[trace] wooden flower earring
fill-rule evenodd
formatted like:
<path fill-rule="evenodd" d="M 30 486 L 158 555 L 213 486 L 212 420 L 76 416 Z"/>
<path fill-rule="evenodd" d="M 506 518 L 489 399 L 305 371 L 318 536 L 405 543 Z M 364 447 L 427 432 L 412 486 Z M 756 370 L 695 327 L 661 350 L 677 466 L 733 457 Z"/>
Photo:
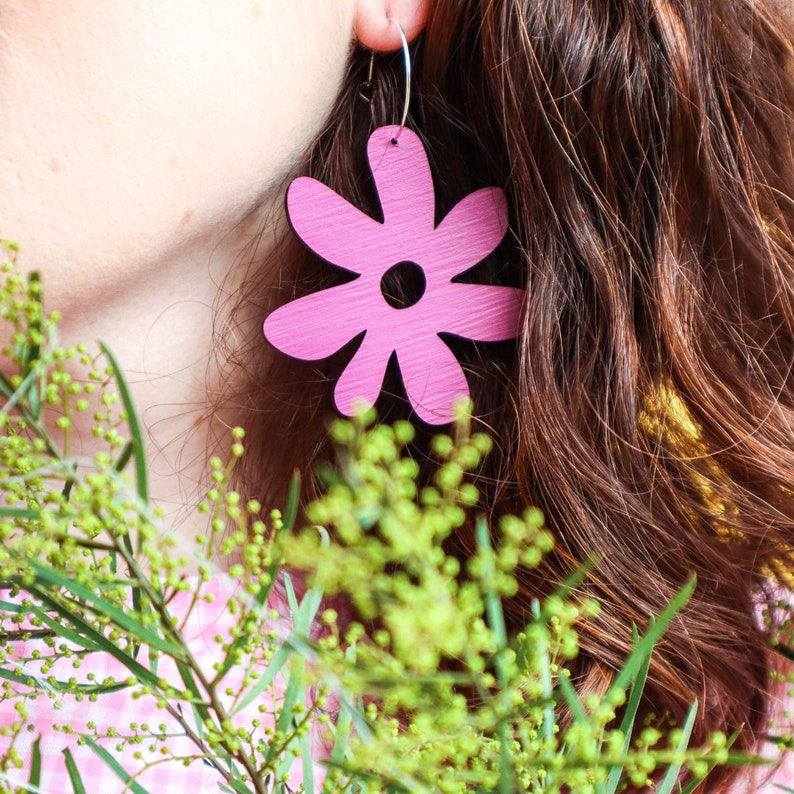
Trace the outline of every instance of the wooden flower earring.
<path fill-rule="evenodd" d="M 331 263 L 358 274 L 354 280 L 292 301 L 270 314 L 264 322 L 264 335 L 278 350 L 296 359 L 315 360 L 330 356 L 364 330 L 362 343 L 336 383 L 334 397 L 337 408 L 345 416 L 376 402 L 392 352 L 396 358 L 409 401 L 420 420 L 435 425 L 451 422 L 457 401 L 470 395 L 467 382 L 459 361 L 438 334 L 443 332 L 486 343 L 517 337 L 524 290 L 510 287 L 453 282 L 453 278 L 488 256 L 499 245 L 507 229 L 507 201 L 501 188 L 483 188 L 464 197 L 436 227 L 434 186 L 426 152 L 420 138 L 405 126 L 408 106 L 407 96 L 401 125 L 379 127 L 370 135 L 366 152 L 383 214 L 383 223 L 371 218 L 319 181 L 303 176 L 291 182 L 287 195 L 287 214 L 295 232 L 312 251 Z M 385 288 L 384 276 L 396 269 L 413 270 L 424 287 L 407 303 L 394 304 Z M 407 42 L 401 30 L 410 88 L 410 62 Z"/>

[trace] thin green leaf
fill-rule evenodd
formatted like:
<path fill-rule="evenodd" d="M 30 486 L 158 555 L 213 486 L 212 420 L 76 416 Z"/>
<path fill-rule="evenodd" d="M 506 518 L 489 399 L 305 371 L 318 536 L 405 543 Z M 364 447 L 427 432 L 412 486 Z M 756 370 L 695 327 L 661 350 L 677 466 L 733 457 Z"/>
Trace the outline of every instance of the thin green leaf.
<path fill-rule="evenodd" d="M 333 691 L 334 697 L 338 700 L 340 715 L 344 709 L 350 714 L 357 737 L 363 741 L 372 742 L 374 735 L 368 723 L 362 716 L 355 702 L 342 688 L 338 687 Z M 313 647 L 302 638 L 292 634 L 285 641 L 285 645 L 289 645 L 309 662 L 317 662 L 318 655 Z"/>
<path fill-rule="evenodd" d="M 151 684 L 155 689 L 159 689 L 157 678 L 146 668 L 140 664 L 128 654 L 110 642 L 107 638 L 79 616 L 72 613 L 63 614 L 63 609 L 44 592 L 28 588 L 33 595 L 50 609 L 57 612 L 72 624 L 84 644 L 86 640 L 112 656 L 122 663 L 139 682 Z"/>
<path fill-rule="evenodd" d="M 21 403 L 28 394 L 33 382 L 39 374 L 38 370 L 39 364 L 37 361 L 37 366 L 30 371 L 7 401 L 0 412 L 0 424 L 4 424 L 10 411 L 17 403 Z M 31 413 L 31 418 L 35 420 L 35 416 Z"/>
<path fill-rule="evenodd" d="M 12 383 L 6 375 L 0 372 L 0 394 L 10 398 L 16 390 Z"/>
<path fill-rule="evenodd" d="M 19 388 L 15 388 L 8 378 L 0 373 L 0 392 L 8 398 L 0 413 L 0 425 L 4 424 L 11 409 L 18 403 L 20 411 L 28 422 L 32 430 L 45 442 L 48 453 L 55 457 L 60 457 L 59 449 L 45 428 L 39 423 L 37 415 L 32 412 L 22 399 L 25 395 L 25 390 L 29 388 L 31 382 L 38 376 L 44 376 L 46 369 L 46 365 L 37 364 L 36 369 L 29 373 Z"/>
<path fill-rule="evenodd" d="M 37 606 L 33 606 L 30 610 L 36 617 L 62 639 L 69 641 L 81 648 L 91 651 L 99 651 L 102 649 L 97 644 L 92 642 L 78 632 L 74 631 L 67 626 L 57 621 L 46 611 Z"/>
<path fill-rule="evenodd" d="M 794 749 L 794 736 L 786 736 L 774 734 L 767 734 L 763 737 L 765 741 L 774 744 L 781 750 L 790 750 Z"/>
<path fill-rule="evenodd" d="M 622 748 L 622 753 L 626 753 L 629 748 L 635 722 L 649 670 L 652 655 L 649 651 L 632 682 L 620 728 L 625 737 Z M 618 768 L 612 768 L 609 773 L 604 794 L 615 794 L 621 779 L 622 770 Z M 639 641 L 639 636 L 635 627 L 633 634 L 633 644 L 635 648 Z"/>
<path fill-rule="evenodd" d="M 340 710 L 334 725 L 334 743 L 328 758 L 329 764 L 340 765 L 343 763 L 349 747 L 349 742 L 352 720 L 349 711 L 345 710 Z M 355 663 L 357 654 L 355 642 L 345 650 L 345 657 L 348 664 L 352 665 Z"/>
<path fill-rule="evenodd" d="M 28 373 L 34 364 L 39 360 L 41 351 L 39 343 L 33 340 L 34 334 L 41 335 L 41 324 L 40 320 L 33 320 L 30 324 L 28 334 L 28 343 L 24 352 L 22 371 L 23 375 Z M 38 272 L 32 271 L 28 276 L 27 298 L 41 306 L 41 280 Z"/>
<path fill-rule="evenodd" d="M 66 478 L 61 494 L 63 499 L 68 502 L 75 484 L 74 478 Z"/>
<path fill-rule="evenodd" d="M 229 792 L 233 792 L 237 794 L 251 794 L 251 790 L 249 786 L 241 780 L 235 779 L 231 779 L 226 782 L 226 785 L 230 786 L 230 789 L 223 787 L 223 790 Z"/>
<path fill-rule="evenodd" d="M 489 625 L 495 636 L 498 651 L 503 651 L 507 644 L 507 636 L 501 600 L 491 584 L 493 576 L 489 574 L 493 571 L 492 548 L 489 529 L 486 518 L 480 515 L 476 523 L 476 536 L 478 551 L 484 553 L 489 562 L 488 572 L 482 577 L 486 587 L 485 600 Z M 502 675 L 500 679 L 501 683 L 505 683 Z M 497 668 L 502 667 L 498 663 Z"/>
<path fill-rule="evenodd" d="M 41 356 L 41 349 L 40 344 L 35 337 L 41 337 L 41 324 L 40 319 L 33 319 L 27 329 L 26 338 L 19 350 L 18 360 L 20 365 L 20 370 L 23 377 L 32 372 L 38 363 Z M 26 397 L 30 412 L 38 421 L 41 413 L 40 391 L 35 378 L 30 385 Z M 30 273 L 28 277 L 27 296 L 28 300 L 41 306 L 41 287 L 39 274 L 35 271 Z M 44 372 L 40 371 L 38 375 L 42 376 Z"/>
<path fill-rule="evenodd" d="M 275 769 L 275 776 L 276 780 L 283 779 L 284 775 L 290 772 L 297 756 L 296 750 L 294 749 L 294 742 L 291 742 L 288 747 L 281 747 L 279 752 L 278 763 Z M 278 787 L 277 791 L 285 793 L 289 790 L 282 787 Z"/>
<path fill-rule="evenodd" d="M 632 681 L 630 690 L 623 718 L 621 722 L 620 729 L 623 733 L 627 735 L 627 740 L 623 750 L 628 749 L 629 737 L 633 729 L 650 666 L 652 654 L 648 653 L 645 657 L 636 676 Z M 633 647 L 637 645 L 639 641 L 639 635 L 635 627 L 633 639 Z"/>
<path fill-rule="evenodd" d="M 299 606 L 290 575 L 285 574 L 283 578 L 292 619 L 295 635 L 305 638 L 309 636 L 311 624 L 315 617 L 322 600 L 322 591 L 315 587 L 307 591 Z M 293 670 L 283 675 L 287 687 L 284 696 L 283 704 L 276 729 L 286 734 L 290 726 L 294 706 L 299 702 L 301 695 L 306 699 L 306 688 L 303 684 L 301 673 L 305 668 L 305 661 L 301 658 L 296 656 Z M 329 539 L 326 532 L 322 538 L 323 546 L 327 545 Z"/>
<path fill-rule="evenodd" d="M 41 751 L 40 747 L 41 743 L 41 735 L 34 742 L 32 747 L 31 768 L 28 783 L 29 788 L 35 791 L 40 786 L 41 772 Z"/>
<path fill-rule="evenodd" d="M 204 704 L 205 698 L 201 693 L 196 682 L 191 668 L 185 663 L 175 660 L 177 668 L 181 678 L 187 689 L 191 694 L 192 698 L 195 702 L 193 704 L 201 717 L 202 721 L 211 721 L 211 716 L 208 707 Z"/>
<path fill-rule="evenodd" d="M 119 691 L 130 686 L 126 682 L 112 685 L 92 684 L 73 684 L 50 677 L 43 679 L 23 671 L 18 674 L 0 667 L 0 679 L 11 681 L 17 685 L 28 685 L 42 692 L 48 692 L 92 694 L 106 694 Z"/>
<path fill-rule="evenodd" d="M 282 669 L 293 653 L 292 647 L 283 644 L 269 661 L 263 673 L 256 681 L 246 694 L 235 706 L 231 712 L 232 715 L 241 711 L 260 697 L 265 690 L 272 684 L 276 676 Z"/>
<path fill-rule="evenodd" d="M 311 731 L 307 731 L 302 734 L 299 740 L 301 751 L 301 758 L 302 762 L 304 791 L 309 792 L 315 791 L 314 778 L 314 771 L 313 756 L 311 742 Z"/>
<path fill-rule="evenodd" d="M 587 578 L 600 562 L 600 556 L 597 554 L 591 554 L 574 569 L 554 590 L 551 597 L 566 600 L 574 596 L 577 589 Z"/>
<path fill-rule="evenodd" d="M 106 765 L 125 783 L 128 790 L 135 794 L 150 794 L 147 790 L 134 779 L 108 751 L 99 745 L 88 736 L 82 736 L 83 740 Z"/>
<path fill-rule="evenodd" d="M 121 454 L 115 463 L 113 468 L 120 473 L 122 472 L 133 455 L 135 449 L 135 445 L 133 441 L 128 441 L 124 447 Z"/>
<path fill-rule="evenodd" d="M 15 602 L 1 601 L 0 599 L 0 611 L 10 612 L 16 614 L 30 614 L 31 608 Z M 11 583 L 3 583 L 0 587 L 7 589 L 11 587 Z"/>
<path fill-rule="evenodd" d="M 86 794 L 86 790 L 76 764 L 69 748 L 64 748 L 63 753 L 66 762 L 67 770 L 74 794 Z"/>
<path fill-rule="evenodd" d="M 203 742 L 205 737 L 205 727 L 198 709 L 194 703 L 189 703 L 190 706 L 193 713 L 194 723 L 194 730 L 199 739 Z M 177 704 L 176 708 L 182 717 L 182 704 Z"/>
<path fill-rule="evenodd" d="M 296 470 L 291 478 L 283 518 L 284 531 L 291 531 L 294 527 L 298 515 L 300 491 L 300 481 L 301 483 L 300 473 Z"/>
<path fill-rule="evenodd" d="M 100 348 L 107 359 L 122 400 L 127 417 L 127 421 L 134 446 L 134 451 L 137 493 L 143 503 L 148 505 L 149 495 L 143 435 L 127 384 L 123 374 L 113 354 L 105 344 L 100 342 Z"/>
<path fill-rule="evenodd" d="M 512 746 L 513 738 L 509 726 L 506 722 L 501 722 L 498 727 L 500 743 L 500 760 L 499 791 L 503 794 L 511 794 L 514 790 L 514 775 L 512 759 Z"/>
<path fill-rule="evenodd" d="M 674 750 L 679 753 L 684 753 L 688 746 L 694 725 L 697 712 L 697 700 L 691 706 L 681 729 L 682 733 L 679 741 Z M 683 764 L 677 764 L 671 764 L 657 789 L 657 794 L 672 794 Z"/>
<path fill-rule="evenodd" d="M 481 578 L 485 589 L 484 597 L 489 626 L 494 635 L 496 643 L 495 665 L 497 680 L 505 687 L 508 683 L 508 677 L 504 665 L 503 654 L 507 645 L 507 635 L 501 599 L 492 584 L 495 575 L 493 560 L 493 552 L 488 524 L 484 516 L 479 516 L 476 523 L 476 536 L 478 551 L 485 561 L 487 566 Z M 512 737 L 507 723 L 501 722 L 498 727 L 500 745 L 500 771 L 498 784 L 501 794 L 510 794 L 514 787 L 514 777 L 511 750 Z"/>
<path fill-rule="evenodd" d="M 297 610 L 293 611 L 293 629 L 295 633 L 301 636 L 308 637 L 310 633 L 311 625 L 315 618 L 322 602 L 323 594 L 321 589 L 316 587 L 312 587 L 305 594 Z M 290 579 L 289 589 L 292 593 L 292 604 L 295 600 L 295 595 Z M 285 582 L 289 576 L 285 575 Z"/>
<path fill-rule="evenodd" d="M 142 616 L 142 589 L 138 586 L 132 586 L 131 591 L 132 604 L 134 612 Z M 134 552 L 131 539 L 128 532 L 122 536 L 122 542 L 126 550 L 128 558 L 131 559 L 134 557 Z M 140 649 L 140 644 L 136 643 L 133 648 L 132 655 L 137 659 Z"/>
<path fill-rule="evenodd" d="M 38 520 L 41 515 L 41 510 L 26 508 L 20 508 L 5 506 L 0 506 L 0 516 L 10 518 L 32 520 Z"/>
<path fill-rule="evenodd" d="M 290 610 L 291 616 L 294 619 L 297 614 L 299 608 L 294 588 L 290 574 L 285 573 L 283 577 L 283 581 L 285 588 L 288 602 L 288 606 Z"/>
<path fill-rule="evenodd" d="M 541 728 L 542 733 L 549 742 L 553 741 L 555 721 L 553 698 L 553 688 L 550 658 L 548 644 L 545 640 L 540 641 L 539 637 L 546 637 L 542 631 L 538 636 L 540 647 L 535 650 L 540 660 L 540 669 L 536 671 L 539 675 L 542 687 L 542 694 L 544 702 L 544 718 Z M 537 621 L 541 620 L 541 609 L 537 599 L 533 599 L 531 606 L 533 618 Z"/>
<path fill-rule="evenodd" d="M 298 703 L 306 700 L 306 688 L 303 683 L 302 668 L 303 660 L 294 656 L 295 663 L 287 675 L 286 669 L 283 675 L 286 686 L 275 730 L 285 736 L 289 734 L 294 725 L 294 710 Z M 267 763 L 271 762 L 275 757 L 278 747 L 275 743 L 269 746 L 265 759 Z"/>
<path fill-rule="evenodd" d="M 655 620 L 650 622 L 647 633 L 641 638 L 625 661 L 610 687 L 609 694 L 616 690 L 627 691 L 632 681 L 635 680 L 645 660 L 662 637 L 671 621 L 683 608 L 691 597 L 696 585 L 696 578 L 692 575 L 667 607 Z"/>
<path fill-rule="evenodd" d="M 576 691 L 568 676 L 564 674 L 559 674 L 557 678 L 557 686 L 570 710 L 575 723 L 589 723 L 590 720 Z"/>
<path fill-rule="evenodd" d="M 228 651 L 221 667 L 215 676 L 212 682 L 213 687 L 218 685 L 233 666 L 238 652 L 247 641 L 245 635 L 241 635 L 240 637 L 236 638 Z M 267 570 L 268 578 L 268 583 L 259 588 L 254 599 L 254 604 L 259 607 L 263 607 L 267 603 L 280 567 L 276 564 L 272 564 Z"/>
<path fill-rule="evenodd" d="M 130 636 L 177 659 L 185 659 L 185 649 L 168 641 L 151 629 L 145 626 L 131 614 L 124 612 L 121 608 L 101 597 L 99 593 L 51 568 L 32 562 L 31 566 L 40 581 L 52 587 L 63 589 L 85 602 L 86 607 L 110 619 L 114 625 Z"/>
<path fill-rule="evenodd" d="M 267 584 L 259 588 L 254 598 L 254 603 L 260 607 L 264 606 L 268 601 L 271 592 L 279 573 L 280 565 L 276 563 L 274 563 L 267 567 Z"/>

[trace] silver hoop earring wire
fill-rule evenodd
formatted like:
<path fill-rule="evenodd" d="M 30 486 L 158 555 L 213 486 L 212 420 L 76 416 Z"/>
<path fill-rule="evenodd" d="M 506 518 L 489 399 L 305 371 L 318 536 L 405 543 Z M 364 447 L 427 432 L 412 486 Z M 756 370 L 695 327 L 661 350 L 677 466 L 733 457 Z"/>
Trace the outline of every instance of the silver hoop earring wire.
<path fill-rule="evenodd" d="M 412 69 L 409 46 L 403 27 L 395 21 L 399 31 L 404 59 L 406 82 L 406 88 L 402 115 L 399 128 L 391 142 L 396 145 L 405 126 L 409 110 L 411 90 Z"/>

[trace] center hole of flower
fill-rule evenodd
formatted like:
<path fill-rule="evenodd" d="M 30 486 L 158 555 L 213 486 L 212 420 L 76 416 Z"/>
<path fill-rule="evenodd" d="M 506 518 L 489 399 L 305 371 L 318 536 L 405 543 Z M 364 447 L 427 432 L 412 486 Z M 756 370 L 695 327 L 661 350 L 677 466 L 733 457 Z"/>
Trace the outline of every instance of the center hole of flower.
<path fill-rule="evenodd" d="M 382 294 L 386 302 L 393 308 L 402 309 L 415 305 L 423 296 L 426 288 L 426 281 L 423 269 L 415 263 L 410 261 L 402 261 L 392 266 L 383 274 L 380 285 Z"/>

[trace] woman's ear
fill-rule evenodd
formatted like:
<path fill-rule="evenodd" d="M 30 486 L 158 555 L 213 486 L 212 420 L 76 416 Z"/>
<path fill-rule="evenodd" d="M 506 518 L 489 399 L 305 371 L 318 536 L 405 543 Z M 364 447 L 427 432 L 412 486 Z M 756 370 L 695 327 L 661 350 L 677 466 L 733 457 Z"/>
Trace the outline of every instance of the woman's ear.
<path fill-rule="evenodd" d="M 400 48 L 401 40 L 398 25 L 402 27 L 408 41 L 419 35 L 427 20 L 432 0 L 355 0 L 355 36 L 364 47 L 379 51 L 392 51 Z"/>

